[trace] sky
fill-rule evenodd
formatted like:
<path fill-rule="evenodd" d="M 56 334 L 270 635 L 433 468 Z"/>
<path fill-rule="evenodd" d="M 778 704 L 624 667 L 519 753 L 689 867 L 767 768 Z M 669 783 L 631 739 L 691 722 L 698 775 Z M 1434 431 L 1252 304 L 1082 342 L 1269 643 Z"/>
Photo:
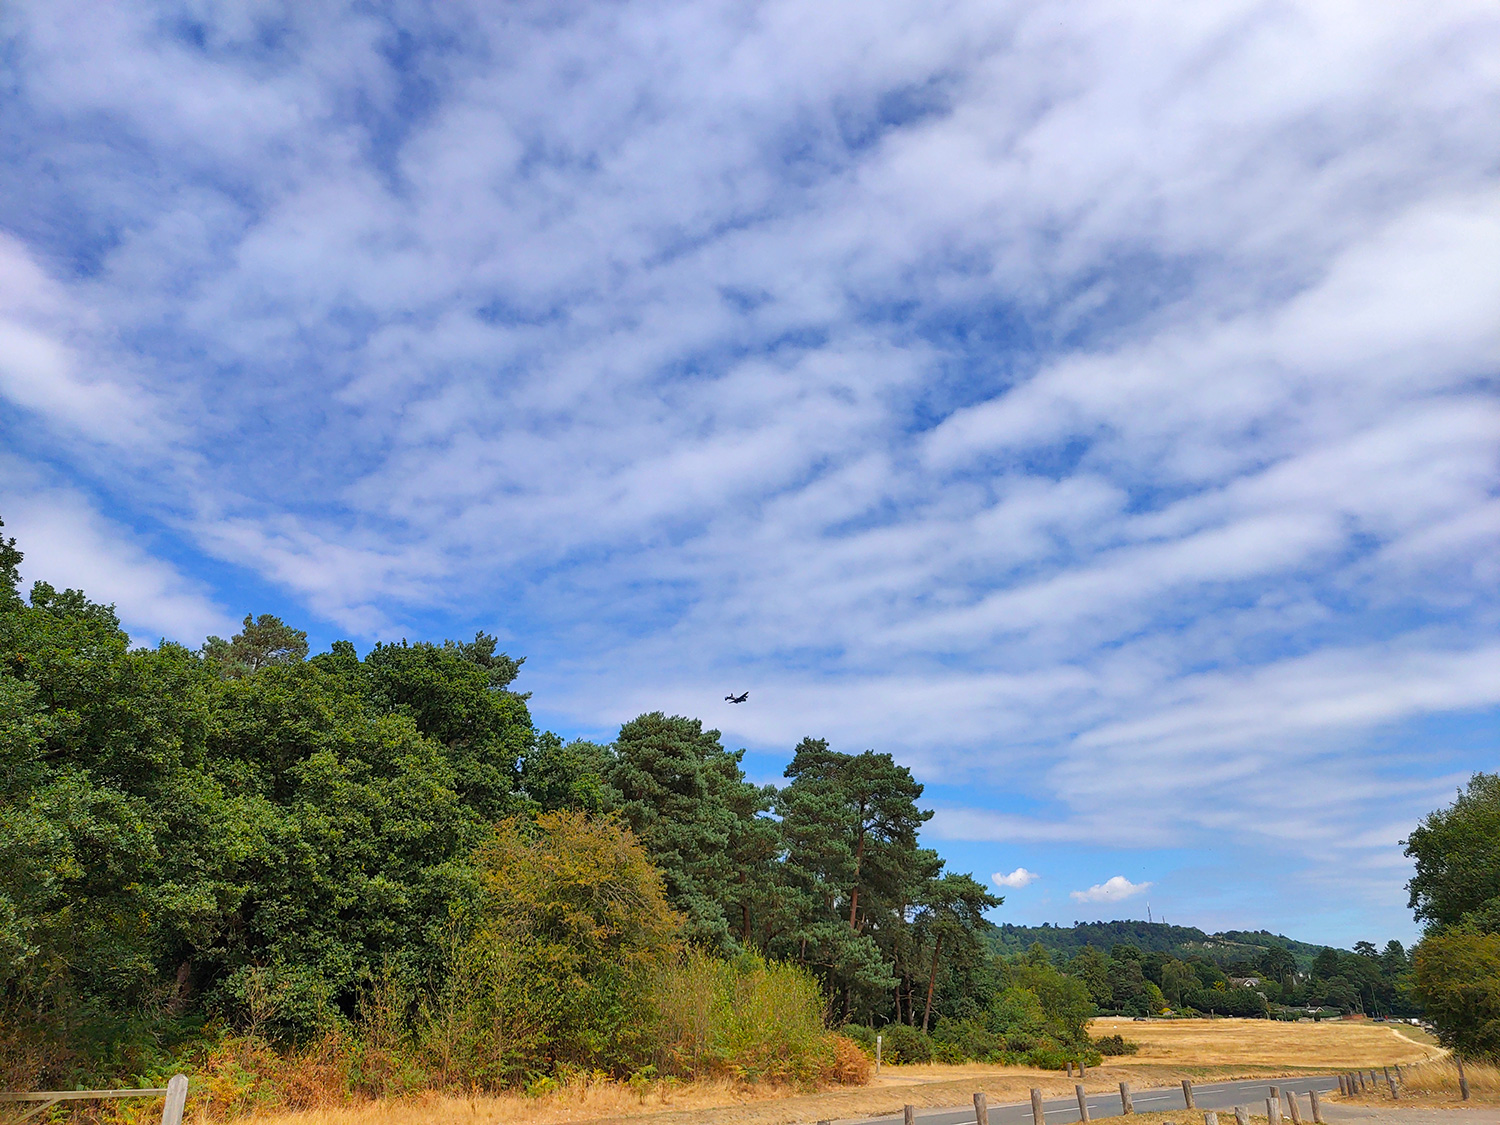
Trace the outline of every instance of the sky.
<path fill-rule="evenodd" d="M 1150 916 L 1206 929 L 1267 928 L 1319 943 L 1413 937 L 1401 839 L 1500 749 L 1500 12 L 1492 2 L 1138 4 L 1065 0 L 320 3 L 14 1 L 0 10 L 0 517 L 27 555 L 23 572 L 113 603 L 137 643 L 230 635 L 245 612 L 275 613 L 327 643 L 495 635 L 517 656 L 541 726 L 598 739 L 647 709 L 703 717 L 769 783 L 805 734 L 847 751 L 888 750 L 926 785 L 926 842 L 1006 895 L 995 920 L 1027 924 Z"/>

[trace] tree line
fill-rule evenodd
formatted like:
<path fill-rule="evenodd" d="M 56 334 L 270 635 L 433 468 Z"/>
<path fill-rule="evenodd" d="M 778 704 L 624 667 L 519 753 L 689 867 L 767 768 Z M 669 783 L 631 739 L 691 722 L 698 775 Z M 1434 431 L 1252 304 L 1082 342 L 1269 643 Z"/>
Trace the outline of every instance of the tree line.
<path fill-rule="evenodd" d="M 781 788 L 749 783 L 736 752 L 697 719 L 649 713 L 625 723 L 610 744 L 563 740 L 535 728 L 516 679 L 522 666 L 482 633 L 467 642 L 377 644 L 363 657 L 345 640 L 310 657 L 305 633 L 265 614 L 195 650 L 173 643 L 133 649 L 112 608 L 40 581 L 20 595 L 16 543 L 0 538 L 0 1064 L 18 1081 L 150 1070 L 162 1053 L 243 1031 L 266 1043 L 307 1044 L 342 1028 L 398 1027 L 447 1060 L 466 1052 L 467 1079 L 514 1084 L 572 1066 L 624 1074 L 681 1060 L 681 1041 L 638 1042 L 649 1007 L 662 1027 L 676 1018 L 658 997 L 689 987 L 739 994 L 760 986 L 817 1005 L 819 1026 L 894 1022 L 929 1029 L 961 1002 L 968 974 L 989 970 L 984 913 L 1001 900 L 918 844 L 922 787 L 886 753 L 844 753 L 810 737 L 796 747 Z M 733 979 L 716 977 L 700 958 L 736 967 Z M 766 1074 L 774 1064 L 736 1062 Z"/>

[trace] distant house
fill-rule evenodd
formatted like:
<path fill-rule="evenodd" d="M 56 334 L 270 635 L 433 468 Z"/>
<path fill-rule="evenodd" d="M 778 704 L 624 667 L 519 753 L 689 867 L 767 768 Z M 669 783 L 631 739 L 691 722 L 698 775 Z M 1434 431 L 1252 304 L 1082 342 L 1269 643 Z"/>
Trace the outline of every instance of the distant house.
<path fill-rule="evenodd" d="M 1229 982 L 1232 986 L 1246 988 L 1258 988 L 1262 982 L 1261 978 L 1250 976 L 1252 977 L 1245 977 L 1229 978 Z"/>

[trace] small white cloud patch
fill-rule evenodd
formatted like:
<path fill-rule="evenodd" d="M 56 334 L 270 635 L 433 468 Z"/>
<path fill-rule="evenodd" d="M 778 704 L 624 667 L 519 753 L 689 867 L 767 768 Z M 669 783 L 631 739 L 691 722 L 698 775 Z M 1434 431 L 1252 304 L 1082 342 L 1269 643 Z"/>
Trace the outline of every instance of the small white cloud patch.
<path fill-rule="evenodd" d="M 1008 874 L 996 872 L 992 876 L 992 881 L 998 886 L 1016 889 L 1024 888 L 1038 879 L 1038 874 L 1023 867 L 1019 867 Z"/>
<path fill-rule="evenodd" d="M 1071 897 L 1077 902 L 1118 902 L 1147 890 L 1153 885 L 1149 882 L 1133 883 L 1123 876 L 1117 875 L 1100 884 L 1094 885 L 1087 890 L 1071 892 Z"/>

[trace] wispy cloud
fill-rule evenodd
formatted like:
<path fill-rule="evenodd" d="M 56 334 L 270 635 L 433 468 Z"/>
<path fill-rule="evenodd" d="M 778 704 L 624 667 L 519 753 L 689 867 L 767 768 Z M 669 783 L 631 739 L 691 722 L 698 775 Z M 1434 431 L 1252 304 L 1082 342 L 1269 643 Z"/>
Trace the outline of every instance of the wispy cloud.
<path fill-rule="evenodd" d="M 512 637 L 547 721 L 601 730 L 643 707 L 706 712 L 731 682 L 755 688 L 752 704 L 724 717 L 728 737 L 780 754 L 807 732 L 894 750 L 930 783 L 955 785 L 931 830 L 945 839 L 1078 847 L 1252 849 L 1310 880 L 1358 869 L 1361 916 L 1407 925 L 1393 824 L 1417 816 L 1475 756 L 1472 739 L 1428 740 L 1424 762 L 1395 734 L 1409 724 L 1492 721 L 1500 700 L 1500 500 L 1495 495 L 1500 226 L 1492 143 L 1500 27 L 1492 5 L 1442 1 L 1413 10 L 1260 4 L 1124 11 L 1110 4 L 1016 5 L 634 3 L 574 8 L 475 5 L 152 11 L 58 0 L 12 6 L 0 137 L 0 422 L 13 455 L 73 496 L 109 496 L 107 512 L 71 519 L 106 543 L 172 543 L 171 562 L 107 595 L 163 632 L 207 628 L 224 606 L 279 590 L 285 614 L 365 638 L 486 626 Z M 1111 818 L 1105 799 L 1186 810 L 1169 818 Z"/>

